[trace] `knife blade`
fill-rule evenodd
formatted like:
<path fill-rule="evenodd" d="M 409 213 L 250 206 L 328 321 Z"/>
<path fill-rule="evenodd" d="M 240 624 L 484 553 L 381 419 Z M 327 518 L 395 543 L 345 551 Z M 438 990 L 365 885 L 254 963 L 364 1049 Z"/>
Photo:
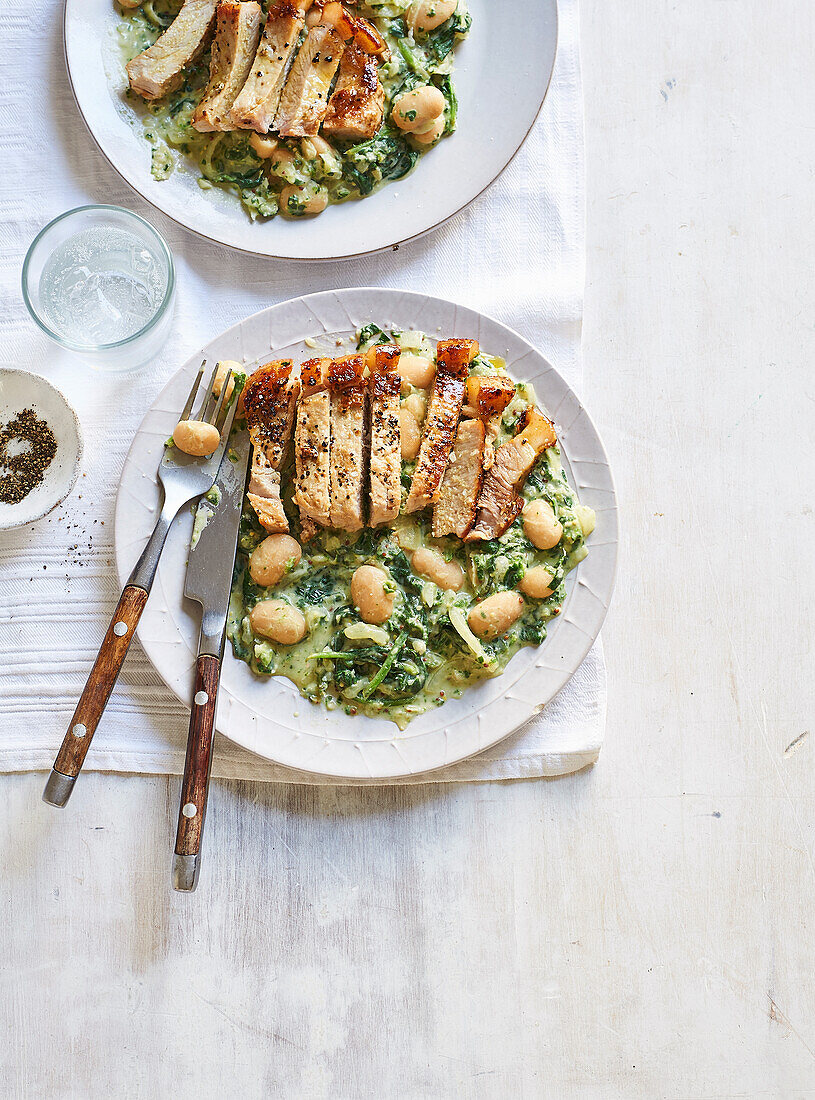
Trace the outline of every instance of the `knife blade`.
<path fill-rule="evenodd" d="M 173 885 L 176 890 L 191 891 L 196 889 L 200 867 L 200 852 L 207 801 L 213 750 L 217 698 L 234 564 L 251 447 L 246 430 L 234 432 L 224 453 L 215 483 L 216 501 L 199 501 L 185 580 L 185 595 L 201 604 L 203 609 L 176 839 L 173 861 Z"/>
<path fill-rule="evenodd" d="M 203 497 L 198 504 L 195 526 L 199 532 L 190 549 L 185 584 L 185 595 L 203 606 L 200 653 L 220 658 L 223 652 L 224 636 L 231 590 L 231 584 L 251 447 L 247 431 L 234 432 L 223 457 L 215 483 L 217 503 Z"/>

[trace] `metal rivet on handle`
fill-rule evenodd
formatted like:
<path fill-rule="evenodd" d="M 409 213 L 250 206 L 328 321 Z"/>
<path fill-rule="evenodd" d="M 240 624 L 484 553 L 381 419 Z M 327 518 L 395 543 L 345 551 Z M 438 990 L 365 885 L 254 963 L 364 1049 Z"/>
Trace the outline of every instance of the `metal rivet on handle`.
<path fill-rule="evenodd" d="M 117 621 L 113 627 L 113 631 L 115 635 L 119 637 L 123 637 L 128 631 L 128 627 L 126 623 L 122 621 Z"/>
<path fill-rule="evenodd" d="M 182 810 L 182 814 L 187 818 L 192 818 L 196 815 L 197 811 L 197 807 L 194 803 L 188 802 L 183 806 Z"/>
<path fill-rule="evenodd" d="M 80 723 L 78 723 L 73 726 L 72 731 L 73 735 L 78 738 L 81 738 L 85 736 L 87 732 L 87 729 L 85 725 Z"/>
<path fill-rule="evenodd" d="M 201 690 L 196 693 L 194 697 L 194 702 L 198 705 L 205 705 L 208 701 L 208 695 L 206 691 Z"/>

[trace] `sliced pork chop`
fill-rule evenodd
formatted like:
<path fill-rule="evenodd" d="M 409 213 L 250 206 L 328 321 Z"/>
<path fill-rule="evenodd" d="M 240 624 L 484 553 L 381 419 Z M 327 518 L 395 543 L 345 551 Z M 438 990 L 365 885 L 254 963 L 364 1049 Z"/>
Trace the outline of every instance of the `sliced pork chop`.
<path fill-rule="evenodd" d="M 271 532 L 287 532 L 289 527 L 280 496 L 280 471 L 286 459 L 291 439 L 294 414 L 300 382 L 291 379 L 292 364 L 291 360 L 279 360 L 262 366 L 249 377 L 242 394 L 242 402 L 253 447 L 251 479 L 247 493 L 249 501 L 265 529 Z"/>
<path fill-rule="evenodd" d="M 327 386 L 329 359 L 314 359 L 301 364 L 301 396 L 297 411 L 295 434 L 295 501 L 300 513 L 303 540 L 307 540 L 314 534 L 318 526 L 326 527 L 330 525 L 330 484 L 331 398 Z"/>
<path fill-rule="evenodd" d="M 369 525 L 375 527 L 391 521 L 398 516 L 401 500 L 401 440 L 399 415 L 400 377 L 396 370 L 400 354 L 400 348 L 394 344 L 377 345 L 373 350 L 373 362 L 369 383 L 370 405 L 370 473 L 369 477 L 370 509 Z"/>
<path fill-rule="evenodd" d="M 478 352 L 478 345 L 475 341 L 461 340 L 448 340 L 437 343 L 437 368 L 418 457 L 405 509 L 406 513 L 418 511 L 436 502 L 455 436 L 464 395 L 466 374 L 470 362 Z"/>
<path fill-rule="evenodd" d="M 498 448 L 493 465 L 485 474 L 478 500 L 478 510 L 475 524 L 464 541 L 488 540 L 498 537 L 508 529 L 524 505 L 518 491 L 538 457 L 544 450 L 556 444 L 557 439 L 554 427 L 549 420 L 536 410 L 529 408 L 526 413 L 525 426 L 521 432 Z"/>
<path fill-rule="evenodd" d="M 217 0 L 186 0 L 175 19 L 154 44 L 129 62 L 126 67 L 130 85 L 135 92 L 147 100 L 160 99 L 183 84 L 183 70 L 198 58 L 203 51 L 212 33 L 216 18 Z"/>
<path fill-rule="evenodd" d="M 432 527 L 433 536 L 437 538 L 452 534 L 463 539 L 475 521 L 483 471 L 483 461 L 486 433 L 485 425 L 481 419 L 460 420 L 454 445 L 434 509 Z"/>
<path fill-rule="evenodd" d="M 247 491 L 247 498 L 264 529 L 270 533 L 287 533 L 289 529 L 288 519 L 285 513 L 281 497 L 281 473 L 272 467 L 262 450 L 254 445 L 252 452 L 252 461 L 250 481 Z"/>
<path fill-rule="evenodd" d="M 298 52 L 282 94 L 274 125 L 282 137 L 300 137 L 317 135 L 327 110 L 330 89 L 346 44 L 333 28 L 325 24 L 319 24 L 310 30 Z"/>
<path fill-rule="evenodd" d="M 377 61 L 353 42 L 346 47 L 341 60 L 338 80 L 334 91 L 330 98 L 322 129 L 325 136 L 333 139 L 360 142 L 373 138 L 381 127 L 384 111 L 385 93 L 379 78 Z"/>
<path fill-rule="evenodd" d="M 499 431 L 502 414 L 516 394 L 515 385 L 509 377 L 500 375 L 488 376 L 472 376 L 467 378 L 466 389 L 466 404 L 463 410 L 464 415 L 480 418 L 484 422 L 486 430 L 486 442 L 483 451 L 483 465 L 485 470 L 490 468 L 494 462 L 495 452 L 494 443 Z"/>
<path fill-rule="evenodd" d="M 257 369 L 249 378 L 242 393 L 242 401 L 248 428 L 253 445 L 262 451 L 273 468 L 279 470 L 282 466 L 288 452 L 297 398 L 300 387 L 299 380 L 291 378 L 292 360 L 280 360 L 271 362 Z"/>
<path fill-rule="evenodd" d="M 330 509 L 331 526 L 341 530 L 355 531 L 364 527 L 363 498 L 365 474 L 365 435 L 367 386 L 364 378 L 365 360 L 361 354 L 333 361 L 329 368 L 329 388 L 331 396 Z"/>
<path fill-rule="evenodd" d="M 192 127 L 201 132 L 232 130 L 236 128 L 230 117 L 230 111 L 252 68 L 260 38 L 263 19 L 261 5 L 253 0 L 221 0 L 217 8 L 216 29 L 212 45 L 209 84 L 193 116 Z"/>
<path fill-rule="evenodd" d="M 303 8 L 288 0 L 271 4 L 263 33 L 250 74 L 231 108 L 230 119 L 237 128 L 252 129 L 263 135 L 272 127 L 279 106 L 282 92 L 293 61 L 305 20 Z"/>

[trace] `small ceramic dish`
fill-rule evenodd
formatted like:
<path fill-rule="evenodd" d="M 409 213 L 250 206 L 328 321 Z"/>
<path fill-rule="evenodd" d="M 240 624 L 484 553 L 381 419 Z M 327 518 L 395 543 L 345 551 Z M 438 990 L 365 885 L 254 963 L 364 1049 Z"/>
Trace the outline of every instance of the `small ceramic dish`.
<path fill-rule="evenodd" d="M 13 504 L 0 502 L 0 531 L 20 527 L 44 517 L 68 496 L 77 481 L 83 449 L 83 439 L 80 425 L 75 411 L 60 391 L 42 377 L 22 370 L 0 368 L 0 428 L 4 427 L 22 411 L 29 408 L 50 427 L 56 439 L 57 447 L 56 452 L 41 482 L 20 501 Z"/>

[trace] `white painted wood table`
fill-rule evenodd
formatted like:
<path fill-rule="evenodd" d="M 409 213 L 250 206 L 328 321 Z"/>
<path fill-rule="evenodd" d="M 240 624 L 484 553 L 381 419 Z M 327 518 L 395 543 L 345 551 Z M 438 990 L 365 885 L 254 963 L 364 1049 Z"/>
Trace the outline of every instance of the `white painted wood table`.
<path fill-rule="evenodd" d="M 180 781 L 86 775 L 69 811 L 60 814 L 39 803 L 43 775 L 3 777 L 0 819 L 3 858 L 0 1094 L 11 1097 L 600 1098 L 815 1096 L 814 794 L 813 668 L 813 316 L 812 121 L 814 8 L 796 1 L 585 2 L 582 8 L 589 195 L 589 258 L 585 334 L 587 398 L 610 448 L 622 502 L 624 545 L 617 596 L 604 634 L 611 681 L 607 745 L 595 769 L 559 781 L 362 791 L 217 782 L 210 802 L 205 873 L 197 895 L 179 897 L 168 889 L 168 857 Z"/>

